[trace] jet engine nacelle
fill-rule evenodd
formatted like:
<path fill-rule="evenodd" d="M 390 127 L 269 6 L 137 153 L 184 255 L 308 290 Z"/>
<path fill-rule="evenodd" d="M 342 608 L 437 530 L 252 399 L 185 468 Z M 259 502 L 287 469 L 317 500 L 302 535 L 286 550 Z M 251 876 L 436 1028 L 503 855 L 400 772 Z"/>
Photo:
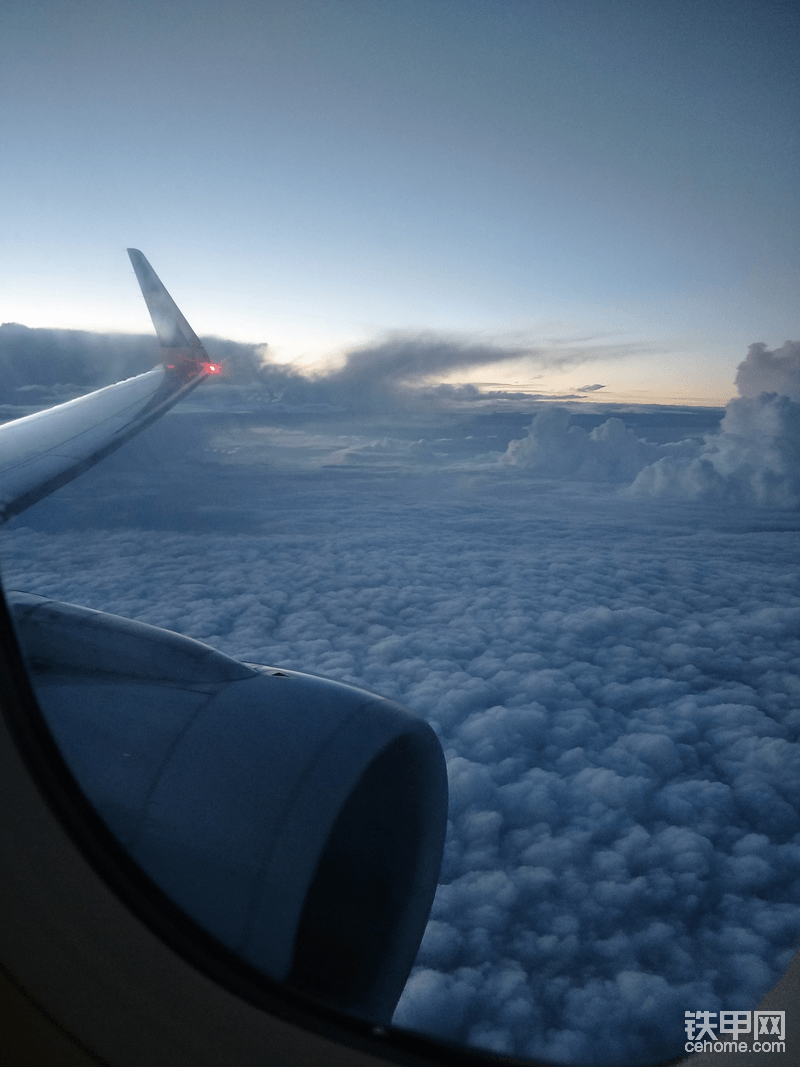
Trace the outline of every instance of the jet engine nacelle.
<path fill-rule="evenodd" d="M 433 730 L 419 717 L 398 704 L 352 686 L 291 671 L 238 662 L 194 640 L 145 624 L 29 594 L 9 593 L 8 598 L 44 718 L 74 779 L 103 821 L 139 867 L 191 919 L 250 966 L 340 1010 L 379 1023 L 389 1021 L 418 951 L 438 881 L 447 816 L 447 784 L 443 753 Z"/>

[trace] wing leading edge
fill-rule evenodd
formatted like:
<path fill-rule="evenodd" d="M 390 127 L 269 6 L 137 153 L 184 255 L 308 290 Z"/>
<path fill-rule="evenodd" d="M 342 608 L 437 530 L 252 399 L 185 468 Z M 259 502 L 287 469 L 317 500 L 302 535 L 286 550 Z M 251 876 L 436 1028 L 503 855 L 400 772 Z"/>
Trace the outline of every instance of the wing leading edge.
<path fill-rule="evenodd" d="M 162 366 L 54 407 L 0 426 L 0 523 L 12 518 L 88 469 L 157 419 L 208 376 L 219 372 L 219 367 L 211 362 L 203 346 L 140 250 L 127 250 L 162 347 Z"/>

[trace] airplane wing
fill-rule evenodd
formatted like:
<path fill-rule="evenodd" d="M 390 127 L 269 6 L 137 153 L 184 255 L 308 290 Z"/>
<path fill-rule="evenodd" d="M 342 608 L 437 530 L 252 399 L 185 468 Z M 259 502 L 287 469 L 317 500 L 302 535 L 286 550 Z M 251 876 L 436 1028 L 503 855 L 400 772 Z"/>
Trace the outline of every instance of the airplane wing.
<path fill-rule="evenodd" d="M 141 252 L 130 248 L 129 254 L 162 347 L 162 364 L 150 371 L 49 409 L 0 425 L 0 524 L 10 519 L 88 469 L 158 418 L 209 375 L 219 373 L 219 366 L 211 362 L 204 347 Z"/>
<path fill-rule="evenodd" d="M 0 986 L 0 1017 L 10 1017 L 4 999 L 10 982 L 37 1020 L 92 1053 L 92 1064 L 243 1064 L 286 1061 L 286 1040 L 269 1037 L 285 1019 L 330 1032 L 333 1018 L 348 1047 L 339 1059 L 336 1045 L 326 1041 L 323 1063 L 353 1064 L 349 1040 L 367 1034 L 378 1051 L 420 946 L 438 882 L 447 823 L 447 773 L 442 747 L 429 723 L 392 701 L 334 680 L 235 660 L 185 636 L 113 615 L 24 593 L 4 593 L 0 582 Z M 149 372 L 0 427 L 0 522 L 14 516 L 123 444 L 218 369 L 140 251 L 128 250 L 164 353 L 162 364 Z M 250 1006 L 265 1009 L 254 1020 L 249 1053 L 233 1051 Z M 79 903 L 80 915 L 60 908 L 66 894 Z M 32 1050 L 22 1062 L 43 1062 Z M 359 1054 L 358 1063 L 386 1062 Z"/>

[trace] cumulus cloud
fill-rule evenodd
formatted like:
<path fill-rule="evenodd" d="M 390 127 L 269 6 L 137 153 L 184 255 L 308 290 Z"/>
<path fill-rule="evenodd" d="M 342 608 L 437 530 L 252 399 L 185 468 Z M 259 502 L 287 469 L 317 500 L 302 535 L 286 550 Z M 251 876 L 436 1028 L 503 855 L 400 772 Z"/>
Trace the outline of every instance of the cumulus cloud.
<path fill-rule="evenodd" d="M 536 494 L 519 494 L 517 480 L 495 483 L 489 497 L 467 487 L 432 496 L 420 479 L 367 467 L 353 492 L 353 471 L 329 470 L 278 481 L 265 469 L 238 470 L 228 505 L 228 532 L 147 530 L 153 507 L 145 502 L 127 530 L 104 528 L 109 517 L 89 487 L 84 528 L 52 534 L 36 529 L 34 509 L 3 531 L 0 541 L 6 584 L 116 612 L 187 633 L 241 658 L 316 672 L 366 686 L 416 708 L 434 725 L 446 750 L 452 808 L 440 885 L 417 963 L 396 1012 L 395 1023 L 452 1040 L 549 1062 L 652 1063 L 681 1053 L 685 1010 L 753 1008 L 800 944 L 799 752 L 800 594 L 797 582 L 796 532 L 721 532 L 715 507 L 662 535 L 663 509 L 606 494 L 604 510 L 587 506 L 585 493 L 542 483 Z M 261 527 L 237 533 L 238 515 L 257 510 Z M 185 492 L 176 472 L 172 497 Z M 396 448 L 390 437 L 374 453 Z"/>
<path fill-rule="evenodd" d="M 775 350 L 769 350 L 763 342 L 749 345 L 747 358 L 738 366 L 735 382 L 741 397 L 756 397 L 763 393 L 774 393 L 788 397 L 795 401 L 800 401 L 800 342 L 786 341 L 783 346 Z"/>
<path fill-rule="evenodd" d="M 622 483 L 622 493 L 639 498 L 648 497 L 794 509 L 800 506 L 800 377 L 800 343 L 789 342 L 773 353 L 761 345 L 751 345 L 747 359 L 739 367 L 737 382 L 744 395 L 729 402 L 718 430 L 681 441 L 655 444 L 638 437 L 620 418 L 613 417 L 588 432 L 574 423 L 567 410 L 554 406 L 538 413 L 528 428 L 526 437 L 511 441 L 499 462 L 539 478 Z M 783 389 L 782 393 L 756 391 L 767 384 Z"/>
<path fill-rule="evenodd" d="M 644 468 L 636 477 L 628 491 L 631 495 L 724 502 L 794 509 L 800 506 L 800 404 L 782 395 L 762 394 L 756 397 L 741 397 L 729 402 L 718 433 L 706 435 L 705 443 L 693 457 L 667 456 Z"/>
<path fill-rule="evenodd" d="M 702 501 L 713 501 L 793 509 L 800 506 L 800 343 L 787 341 L 781 348 L 769 351 L 763 343 L 750 345 L 746 359 L 737 368 L 736 383 L 741 397 L 729 401 L 719 432 L 705 435 L 704 444 L 694 455 L 665 455 L 640 472 L 628 490 L 631 495 Z"/>
<path fill-rule="evenodd" d="M 588 432 L 573 423 L 570 414 L 563 408 L 555 406 L 546 408 L 536 415 L 528 429 L 526 438 L 511 441 L 501 461 L 514 467 L 521 468 L 538 477 L 609 482 L 630 482 L 645 465 L 653 461 L 659 453 L 659 447 L 638 438 L 619 418 L 613 417 Z"/>

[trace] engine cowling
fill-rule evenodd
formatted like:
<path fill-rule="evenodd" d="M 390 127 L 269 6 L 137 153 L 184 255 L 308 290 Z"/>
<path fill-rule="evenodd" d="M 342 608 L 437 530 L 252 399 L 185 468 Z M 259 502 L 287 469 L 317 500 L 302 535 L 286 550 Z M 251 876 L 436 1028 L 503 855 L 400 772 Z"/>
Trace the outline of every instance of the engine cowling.
<path fill-rule="evenodd" d="M 8 598 L 44 719 L 80 789 L 126 851 L 157 887 L 207 932 L 253 968 L 338 1009 L 376 1023 L 389 1022 L 418 951 L 438 881 L 447 817 L 447 781 L 443 754 L 435 733 L 420 717 L 396 703 L 354 687 L 315 676 L 236 661 L 195 640 L 139 622 L 29 594 L 12 592 Z"/>

